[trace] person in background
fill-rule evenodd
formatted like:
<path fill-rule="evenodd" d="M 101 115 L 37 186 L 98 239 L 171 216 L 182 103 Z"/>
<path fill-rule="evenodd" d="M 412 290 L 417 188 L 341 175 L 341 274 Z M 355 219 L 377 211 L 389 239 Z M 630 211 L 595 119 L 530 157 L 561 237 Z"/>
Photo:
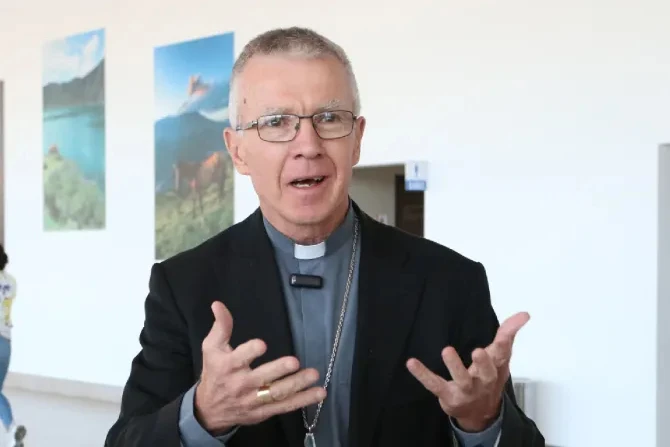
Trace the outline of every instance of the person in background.
<path fill-rule="evenodd" d="M 15 447 L 23 447 L 23 443 L 26 433 L 25 427 L 16 424 L 13 417 L 11 406 L 9 401 L 2 391 L 10 363 L 11 349 L 11 331 L 12 327 L 11 314 L 12 305 L 16 297 L 16 280 L 12 275 L 5 271 L 8 261 L 8 257 L 1 243 L 0 245 L 0 418 L 3 424 L 2 441 L 0 446 Z"/>

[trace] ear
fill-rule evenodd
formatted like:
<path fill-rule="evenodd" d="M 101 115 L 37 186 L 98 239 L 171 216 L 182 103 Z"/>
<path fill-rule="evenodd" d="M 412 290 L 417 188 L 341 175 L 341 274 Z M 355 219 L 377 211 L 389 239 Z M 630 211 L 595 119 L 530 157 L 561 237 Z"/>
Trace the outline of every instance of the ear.
<path fill-rule="evenodd" d="M 249 168 L 245 161 L 245 151 L 241 149 L 242 138 L 233 128 L 229 127 L 223 131 L 223 136 L 228 152 L 238 173 L 242 175 L 249 175 Z"/>
<path fill-rule="evenodd" d="M 360 162 L 361 145 L 364 132 L 366 124 L 366 121 L 364 117 L 360 117 L 355 124 L 355 144 L 353 156 L 352 161 L 352 167 L 356 166 Z"/>

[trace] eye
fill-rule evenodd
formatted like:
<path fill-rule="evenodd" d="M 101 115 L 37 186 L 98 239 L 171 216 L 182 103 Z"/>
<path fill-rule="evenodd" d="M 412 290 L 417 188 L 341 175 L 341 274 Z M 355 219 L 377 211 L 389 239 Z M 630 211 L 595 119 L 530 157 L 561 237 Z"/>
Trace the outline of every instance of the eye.
<path fill-rule="evenodd" d="M 323 113 L 316 115 L 314 119 L 315 120 L 315 124 L 320 125 L 331 125 L 340 124 L 343 122 L 343 118 L 341 114 L 337 112 L 323 112 Z"/>
<path fill-rule="evenodd" d="M 341 118 L 337 113 L 331 112 L 326 112 L 321 115 L 320 120 L 322 122 L 329 123 L 333 123 L 337 122 L 341 120 Z"/>
<path fill-rule="evenodd" d="M 268 119 L 266 123 L 267 126 L 272 127 L 278 127 L 282 125 L 283 120 L 282 116 L 276 115 L 278 116 L 273 116 Z"/>
<path fill-rule="evenodd" d="M 290 117 L 283 115 L 271 115 L 263 117 L 260 121 L 259 119 L 259 124 L 261 127 L 276 128 L 286 127 L 290 122 Z"/>

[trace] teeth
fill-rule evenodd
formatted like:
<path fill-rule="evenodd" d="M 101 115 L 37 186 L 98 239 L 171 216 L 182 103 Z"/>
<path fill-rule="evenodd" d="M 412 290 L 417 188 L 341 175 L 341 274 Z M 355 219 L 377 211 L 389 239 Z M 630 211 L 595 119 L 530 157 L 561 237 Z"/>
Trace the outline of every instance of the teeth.
<path fill-rule="evenodd" d="M 323 176 L 320 177 L 306 178 L 296 180 L 292 182 L 292 184 L 298 187 L 302 188 L 312 186 L 313 184 L 317 184 L 324 180 Z"/>

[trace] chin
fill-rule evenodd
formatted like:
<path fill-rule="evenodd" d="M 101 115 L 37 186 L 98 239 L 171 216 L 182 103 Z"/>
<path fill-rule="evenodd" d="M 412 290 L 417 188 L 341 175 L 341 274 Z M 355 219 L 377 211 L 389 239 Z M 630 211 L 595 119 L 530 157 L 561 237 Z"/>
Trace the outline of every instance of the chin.
<path fill-rule="evenodd" d="M 284 219 L 296 225 L 303 226 L 318 225 L 327 223 L 337 214 L 341 211 L 343 204 L 348 205 L 348 194 L 343 202 L 338 195 L 332 193 L 335 191 L 328 191 L 317 196 L 287 197 L 283 201 L 276 209 L 280 212 Z"/>
<path fill-rule="evenodd" d="M 324 205 L 319 205 L 301 206 L 293 209 L 290 213 L 290 219 L 295 223 L 299 225 L 311 225 L 318 224 L 328 219 L 332 211 Z"/>

